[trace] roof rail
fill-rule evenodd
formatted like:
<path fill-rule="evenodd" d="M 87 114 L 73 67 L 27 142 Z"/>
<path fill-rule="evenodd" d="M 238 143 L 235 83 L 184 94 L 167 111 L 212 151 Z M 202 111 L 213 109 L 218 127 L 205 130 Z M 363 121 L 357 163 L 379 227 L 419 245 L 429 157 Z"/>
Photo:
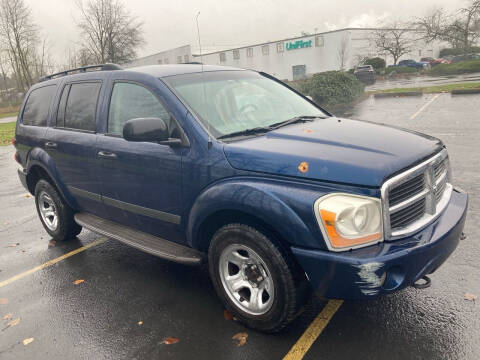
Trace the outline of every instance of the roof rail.
<path fill-rule="evenodd" d="M 105 71 L 120 70 L 124 70 L 120 65 L 109 63 L 105 63 L 107 64 L 102 64 L 92 65 L 81 67 L 60 72 L 45 76 L 39 79 L 39 82 L 50 80 L 55 78 L 77 73 L 82 73 L 94 71 Z"/>

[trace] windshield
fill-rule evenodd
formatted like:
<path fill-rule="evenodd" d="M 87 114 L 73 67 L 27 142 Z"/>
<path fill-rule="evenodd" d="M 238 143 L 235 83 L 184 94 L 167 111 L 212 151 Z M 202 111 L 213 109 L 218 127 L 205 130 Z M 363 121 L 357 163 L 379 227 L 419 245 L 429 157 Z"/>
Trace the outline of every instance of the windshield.
<path fill-rule="evenodd" d="M 255 72 L 245 71 L 220 71 L 179 75 L 163 78 L 190 107 L 196 114 L 205 126 L 209 129 L 213 136 L 218 137 L 260 127 L 265 127 L 297 117 L 305 116 L 326 117 L 325 113 L 315 106 L 288 88 Z"/>

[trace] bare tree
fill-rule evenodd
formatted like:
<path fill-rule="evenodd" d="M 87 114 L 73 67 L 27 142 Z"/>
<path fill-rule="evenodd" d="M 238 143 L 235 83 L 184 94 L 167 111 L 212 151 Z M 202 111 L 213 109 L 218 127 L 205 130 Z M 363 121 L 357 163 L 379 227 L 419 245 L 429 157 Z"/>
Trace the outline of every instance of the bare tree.
<path fill-rule="evenodd" d="M 428 42 L 436 40 L 440 40 L 448 42 L 454 48 L 462 49 L 466 55 L 480 37 L 480 0 L 470 0 L 469 6 L 460 9 L 454 13 L 449 14 L 440 8 L 434 10 L 424 17 L 417 19 L 416 24 L 424 33 L 424 40 Z"/>
<path fill-rule="evenodd" d="M 410 52 L 411 52 L 415 39 L 414 33 L 408 24 L 398 23 L 400 22 L 395 22 L 387 26 L 378 29 L 373 32 L 372 41 L 377 50 L 381 54 L 388 54 L 393 57 L 394 65 L 396 65 L 400 57 Z"/>
<path fill-rule="evenodd" d="M 26 89 L 34 83 L 34 77 L 32 71 L 32 64 L 34 60 L 35 46 L 38 39 L 38 29 L 33 21 L 30 9 L 24 4 L 23 0 L 0 0 L 0 40 L 3 48 L 7 53 L 8 60 L 17 80 L 19 89 Z"/>
<path fill-rule="evenodd" d="M 132 61 L 136 56 L 136 51 L 144 42 L 142 30 L 142 23 L 129 14 L 123 3 L 119 0 L 88 0 L 85 5 L 81 0 L 77 0 L 77 5 L 81 13 L 81 19 L 77 25 L 81 31 L 83 51 L 82 56 L 84 61 L 100 63 L 124 63 Z"/>
<path fill-rule="evenodd" d="M 344 71 L 346 67 L 349 54 L 349 40 L 347 36 L 344 36 L 341 40 L 339 46 L 337 54 L 338 61 L 340 66 L 340 70 Z"/>

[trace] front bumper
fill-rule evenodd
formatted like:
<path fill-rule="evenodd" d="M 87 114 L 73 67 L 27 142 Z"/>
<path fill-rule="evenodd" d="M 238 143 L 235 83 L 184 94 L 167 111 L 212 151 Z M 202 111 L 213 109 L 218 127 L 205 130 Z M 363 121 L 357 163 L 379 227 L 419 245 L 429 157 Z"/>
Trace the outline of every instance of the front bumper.
<path fill-rule="evenodd" d="M 308 276 L 315 291 L 318 295 L 328 298 L 355 299 L 368 299 L 396 291 L 411 285 L 423 276 L 434 272 L 449 256 L 456 248 L 463 230 L 467 210 L 468 194 L 456 189 L 452 193 L 450 201 L 441 216 L 428 226 L 414 235 L 409 237 L 343 253 L 337 253 L 292 247 L 292 252 Z"/>

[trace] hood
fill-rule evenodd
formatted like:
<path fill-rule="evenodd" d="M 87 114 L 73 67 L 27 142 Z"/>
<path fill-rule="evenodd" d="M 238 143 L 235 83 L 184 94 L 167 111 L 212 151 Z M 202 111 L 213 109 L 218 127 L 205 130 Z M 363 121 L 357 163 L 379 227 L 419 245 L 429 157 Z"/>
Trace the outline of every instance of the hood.
<path fill-rule="evenodd" d="M 362 121 L 331 117 L 326 119 L 319 119 L 313 122 L 288 126 L 268 133 L 266 135 L 225 144 L 224 151 L 229 163 L 237 169 L 288 176 L 304 177 L 310 179 L 359 185 L 378 187 L 390 176 L 420 161 L 441 150 L 443 146 L 441 141 L 430 136 L 399 128 Z M 308 162 L 308 171 L 300 172 L 299 165 L 303 162 Z"/>

